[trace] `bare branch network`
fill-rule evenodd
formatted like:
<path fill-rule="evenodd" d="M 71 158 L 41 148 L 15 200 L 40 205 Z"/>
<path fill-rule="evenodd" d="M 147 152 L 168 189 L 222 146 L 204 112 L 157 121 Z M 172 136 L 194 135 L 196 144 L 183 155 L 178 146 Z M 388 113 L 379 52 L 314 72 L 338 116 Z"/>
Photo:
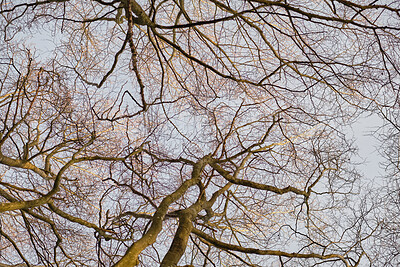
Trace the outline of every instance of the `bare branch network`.
<path fill-rule="evenodd" d="M 399 116 L 400 2 L 387 0 L 368 1 L 348 0 L 287 1 L 245 0 L 86 0 L 50 0 L 10 1 L 2 0 L 0 11 L 0 236 L 0 266 L 371 266 L 397 266 L 400 262 Z M 369 183 L 356 160 L 357 148 L 347 132 L 358 119 L 369 115 L 380 116 L 384 125 L 375 133 L 382 145 L 379 151 L 386 160 L 381 187 Z"/>

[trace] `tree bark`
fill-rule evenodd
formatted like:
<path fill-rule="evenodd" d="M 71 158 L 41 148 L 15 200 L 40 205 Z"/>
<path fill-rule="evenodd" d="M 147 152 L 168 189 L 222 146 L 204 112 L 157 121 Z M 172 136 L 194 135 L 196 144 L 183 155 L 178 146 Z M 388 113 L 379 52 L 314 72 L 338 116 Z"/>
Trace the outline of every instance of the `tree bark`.
<path fill-rule="evenodd" d="M 175 267 L 178 263 L 184 253 L 185 252 L 189 236 L 193 228 L 192 219 L 198 214 L 194 211 L 189 213 L 185 213 L 179 217 L 179 225 L 169 250 L 161 263 L 160 267 Z"/>

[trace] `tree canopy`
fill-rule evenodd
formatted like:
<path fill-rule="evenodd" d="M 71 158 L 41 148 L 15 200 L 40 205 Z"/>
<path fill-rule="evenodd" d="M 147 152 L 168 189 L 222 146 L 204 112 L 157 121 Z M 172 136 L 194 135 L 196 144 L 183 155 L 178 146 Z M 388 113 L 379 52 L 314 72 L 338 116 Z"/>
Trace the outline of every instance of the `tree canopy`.
<path fill-rule="evenodd" d="M 0 266 L 49 266 L 345 266 L 398 264 L 399 208 L 399 87 L 400 1 L 322 0 L 318 1 L 216 0 L 195 1 L 175 0 L 86 0 L 1 1 L 0 116 Z M 376 133 L 385 161 L 385 187 L 369 186 L 355 157 L 357 148 L 347 131 L 361 116 L 378 115 L 385 123 Z"/>

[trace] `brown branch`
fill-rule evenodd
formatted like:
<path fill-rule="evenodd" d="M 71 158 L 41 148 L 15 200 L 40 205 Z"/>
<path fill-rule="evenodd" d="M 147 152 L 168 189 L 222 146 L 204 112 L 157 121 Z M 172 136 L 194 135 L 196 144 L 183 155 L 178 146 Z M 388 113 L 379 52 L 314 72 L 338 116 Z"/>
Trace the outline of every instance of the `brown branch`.
<path fill-rule="evenodd" d="M 215 170 L 228 181 L 234 184 L 241 185 L 257 189 L 273 192 L 280 195 L 291 192 L 296 194 L 298 195 L 302 195 L 306 197 L 310 194 L 309 193 L 291 186 L 288 186 L 284 188 L 280 188 L 273 186 L 259 183 L 243 179 L 239 179 L 229 174 L 229 172 L 225 170 L 216 163 L 211 161 L 210 166 Z"/>
<path fill-rule="evenodd" d="M 122 258 L 116 263 L 115 267 L 130 267 L 138 264 L 138 257 L 141 252 L 147 247 L 151 245 L 155 242 L 158 235 L 162 229 L 162 224 L 167 213 L 170 205 L 181 197 L 185 194 L 189 187 L 196 185 L 200 180 L 200 176 L 203 169 L 209 162 L 209 156 L 206 156 L 198 161 L 193 167 L 191 179 L 185 181 L 176 191 L 169 195 L 164 198 L 160 204 L 152 219 L 152 223 L 149 229 L 140 239 L 133 243 Z"/>
<path fill-rule="evenodd" d="M 329 259 L 335 259 L 340 260 L 345 263 L 346 266 L 350 266 L 346 259 L 342 255 L 336 254 L 329 254 L 325 255 L 313 253 L 307 253 L 309 254 L 301 253 L 290 253 L 277 250 L 266 250 L 254 248 L 247 248 L 240 246 L 226 243 L 218 240 L 193 227 L 192 232 L 193 233 L 204 240 L 208 243 L 218 248 L 229 251 L 235 251 L 249 254 L 266 255 L 278 256 L 290 258 L 306 258 Z"/>

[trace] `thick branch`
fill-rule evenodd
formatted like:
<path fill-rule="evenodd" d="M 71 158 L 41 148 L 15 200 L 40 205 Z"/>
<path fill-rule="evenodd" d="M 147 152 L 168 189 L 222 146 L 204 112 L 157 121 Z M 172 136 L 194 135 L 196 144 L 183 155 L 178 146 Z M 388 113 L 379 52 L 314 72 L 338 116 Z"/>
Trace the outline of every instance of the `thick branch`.
<path fill-rule="evenodd" d="M 195 228 L 193 228 L 192 231 L 194 234 L 203 239 L 214 246 L 221 249 L 231 251 L 236 251 L 250 254 L 267 255 L 271 255 L 284 257 L 291 258 L 306 258 L 329 259 L 335 259 L 340 260 L 345 263 L 346 266 L 350 266 L 349 264 L 343 256 L 338 254 L 330 254 L 324 255 L 313 253 L 306 254 L 302 253 L 290 253 L 277 250 L 265 250 L 253 248 L 246 248 L 241 246 L 225 243 L 214 238 Z"/>
<path fill-rule="evenodd" d="M 259 183 L 247 180 L 241 179 L 236 178 L 229 174 L 229 172 L 225 170 L 216 163 L 214 162 L 213 162 L 209 164 L 212 167 L 222 176 L 227 180 L 232 183 L 234 184 L 241 185 L 257 189 L 273 192 L 277 194 L 283 194 L 291 192 L 299 195 L 308 196 L 307 192 L 296 188 L 291 186 L 288 186 L 284 188 L 279 188 L 269 185 Z"/>
<path fill-rule="evenodd" d="M 203 169 L 209 162 L 209 155 L 200 160 L 193 166 L 192 175 L 191 179 L 186 181 L 174 192 L 163 199 L 154 215 L 152 219 L 152 223 L 149 229 L 144 236 L 132 244 L 132 245 L 121 259 L 115 266 L 118 267 L 128 267 L 138 264 L 138 257 L 141 252 L 147 247 L 154 243 L 159 233 L 161 232 L 163 220 L 167 213 L 170 205 L 184 195 L 188 189 L 192 186 L 196 184 L 200 181 L 200 176 Z"/>
<path fill-rule="evenodd" d="M 196 216 L 199 211 L 198 209 L 196 210 L 189 210 L 184 212 L 179 218 L 179 225 L 169 250 L 163 259 L 160 266 L 163 267 L 172 267 L 177 266 L 177 264 L 186 250 L 188 239 L 193 228 L 193 220 Z"/>

